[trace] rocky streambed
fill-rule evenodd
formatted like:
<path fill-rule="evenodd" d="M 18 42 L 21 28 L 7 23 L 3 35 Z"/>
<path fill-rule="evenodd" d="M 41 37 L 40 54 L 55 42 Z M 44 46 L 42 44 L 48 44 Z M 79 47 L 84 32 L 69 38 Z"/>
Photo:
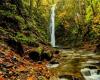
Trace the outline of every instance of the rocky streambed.
<path fill-rule="evenodd" d="M 92 51 L 80 50 L 79 48 L 78 50 L 74 49 L 59 49 L 59 51 L 55 51 L 52 56 L 54 57 L 49 61 L 44 60 L 46 59 L 48 55 L 46 55 L 46 57 L 43 61 L 39 61 L 31 60 L 34 58 L 29 56 L 34 56 L 36 59 L 35 53 L 34 53 L 31 55 L 27 55 L 23 57 L 21 57 L 18 55 L 8 47 L 2 47 L 1 45 L 0 50 L 0 80 L 85 80 L 82 75 L 80 71 L 85 67 L 94 68 L 98 69 L 99 72 L 100 70 L 100 54 L 93 53 Z M 41 50 L 41 48 L 36 48 L 35 51 L 39 49 L 40 52 Z M 34 49 L 31 50 L 34 51 Z M 53 49 L 48 49 L 51 50 Z M 38 56 L 37 57 L 38 59 Z"/>
<path fill-rule="evenodd" d="M 85 80 L 82 75 L 80 71 L 85 67 L 89 67 L 89 68 L 93 67 L 91 68 L 96 67 L 99 71 L 100 69 L 100 55 L 90 51 L 82 50 L 74 50 L 76 49 L 65 50 L 61 49 L 63 50 L 60 50 L 60 55 L 59 53 L 58 57 L 54 58 L 47 66 L 53 74 L 54 76 L 50 79 L 53 80 Z"/>

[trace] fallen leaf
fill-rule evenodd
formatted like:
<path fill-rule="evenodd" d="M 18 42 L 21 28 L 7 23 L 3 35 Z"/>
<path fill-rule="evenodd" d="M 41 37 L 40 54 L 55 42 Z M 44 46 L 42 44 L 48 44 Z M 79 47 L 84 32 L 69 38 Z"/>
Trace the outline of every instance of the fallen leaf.
<path fill-rule="evenodd" d="M 18 71 L 25 71 L 27 69 L 22 65 L 20 65 L 17 70 Z"/>
<path fill-rule="evenodd" d="M 0 77 L 0 80 L 6 80 L 2 77 Z"/>
<path fill-rule="evenodd" d="M 34 76 L 31 76 L 26 79 L 28 80 L 36 80 L 38 79 Z"/>

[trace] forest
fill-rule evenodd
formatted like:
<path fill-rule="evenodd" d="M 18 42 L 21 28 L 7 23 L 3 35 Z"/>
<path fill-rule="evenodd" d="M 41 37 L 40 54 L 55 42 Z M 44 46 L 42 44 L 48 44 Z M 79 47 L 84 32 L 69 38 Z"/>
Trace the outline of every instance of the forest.
<path fill-rule="evenodd" d="M 100 0 L 0 0 L 0 80 L 100 80 Z"/>

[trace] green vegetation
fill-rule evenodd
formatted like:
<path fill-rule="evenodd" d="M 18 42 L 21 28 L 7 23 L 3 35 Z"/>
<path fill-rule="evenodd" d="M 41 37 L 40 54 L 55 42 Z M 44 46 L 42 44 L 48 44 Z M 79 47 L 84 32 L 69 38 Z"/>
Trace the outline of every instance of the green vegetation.
<path fill-rule="evenodd" d="M 84 79 L 81 73 L 80 75 L 80 70 L 86 65 L 95 65 L 95 67 L 98 67 L 98 74 L 100 71 L 100 19 L 100 0 L 0 0 L 0 80 L 57 80 L 61 78 L 71 78 L 67 80 L 71 80 L 73 79 L 78 80 L 84 80 Z M 53 29 L 55 32 L 55 38 L 51 39 L 51 34 L 54 34 Z M 56 45 L 52 43 L 56 41 Z M 52 31 L 49 30 L 51 29 Z M 55 39 L 57 40 L 52 40 Z M 51 41 L 51 46 L 50 44 Z M 92 79 L 90 76 L 89 77 Z M 54 29 L 55 26 L 55 30 Z"/>
<path fill-rule="evenodd" d="M 57 33 L 56 31 L 56 35 L 58 34 L 59 38 L 58 36 L 57 39 L 57 43 L 59 44 L 60 42 L 60 44 L 64 43 L 65 46 L 68 45 L 72 44 L 72 46 L 75 46 L 84 44 L 84 42 L 88 42 L 91 43 L 92 41 L 92 44 L 95 43 L 97 44 L 100 43 L 98 40 L 98 39 L 100 36 L 100 17 L 99 19 L 100 11 L 100 7 L 99 9 L 100 1 L 98 0 L 63 0 L 58 3 L 57 15 L 56 22 L 57 31 L 61 31 L 61 29 L 64 33 L 57 34 L 60 33 L 59 32 Z M 62 43 L 61 41 L 62 39 Z"/>
<path fill-rule="evenodd" d="M 0 33 L 1 39 L 8 38 L 12 38 L 22 43 L 29 44 L 27 43 L 41 42 L 46 43 L 50 41 L 49 33 L 50 15 L 51 4 L 56 4 L 56 44 L 61 45 L 73 47 L 76 46 L 81 46 L 85 43 L 87 42 L 90 44 L 99 44 L 100 32 L 100 10 L 99 5 L 100 7 L 100 1 L 98 0 L 22 0 L 24 1 L 18 0 L 6 0 L 8 1 L 1 0 L 0 3 Z"/>
<path fill-rule="evenodd" d="M 42 42 L 47 42 L 47 36 L 46 31 L 47 29 L 43 27 L 47 27 L 47 18 L 43 13 L 43 11 L 38 3 L 35 5 L 34 5 L 30 2 L 27 0 L 22 1 L 20 0 L 9 0 L 5 1 L 3 0 L 1 1 L 0 2 L 0 18 L 1 16 L 0 23 L 0 33 L 1 37 L 0 38 L 3 39 L 8 38 L 12 38 L 16 40 L 16 41 L 20 41 L 22 43 L 29 44 L 27 43 Z M 34 0 L 29 0 L 32 1 Z M 41 15 L 42 14 L 44 15 Z"/>

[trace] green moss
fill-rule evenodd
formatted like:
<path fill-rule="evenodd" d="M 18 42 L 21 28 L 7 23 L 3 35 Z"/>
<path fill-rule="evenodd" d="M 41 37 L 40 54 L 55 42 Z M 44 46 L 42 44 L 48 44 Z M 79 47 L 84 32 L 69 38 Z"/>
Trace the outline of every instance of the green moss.
<path fill-rule="evenodd" d="M 37 40 L 32 36 L 30 36 L 26 37 L 23 33 L 17 32 L 17 34 L 15 38 L 16 39 L 22 42 L 23 43 L 27 44 L 29 43 L 33 43 Z"/>
<path fill-rule="evenodd" d="M 43 53 L 43 47 L 39 46 L 41 47 L 38 47 L 37 49 L 40 55 L 41 54 Z"/>
<path fill-rule="evenodd" d="M 3 16 L 10 18 L 15 18 L 18 22 L 22 23 L 25 22 L 23 18 L 20 16 L 16 14 L 11 13 L 10 11 L 0 10 L 0 14 L 3 18 Z"/>
<path fill-rule="evenodd" d="M 0 10 L 0 15 L 10 17 L 14 15 L 9 11 L 1 10 Z"/>

